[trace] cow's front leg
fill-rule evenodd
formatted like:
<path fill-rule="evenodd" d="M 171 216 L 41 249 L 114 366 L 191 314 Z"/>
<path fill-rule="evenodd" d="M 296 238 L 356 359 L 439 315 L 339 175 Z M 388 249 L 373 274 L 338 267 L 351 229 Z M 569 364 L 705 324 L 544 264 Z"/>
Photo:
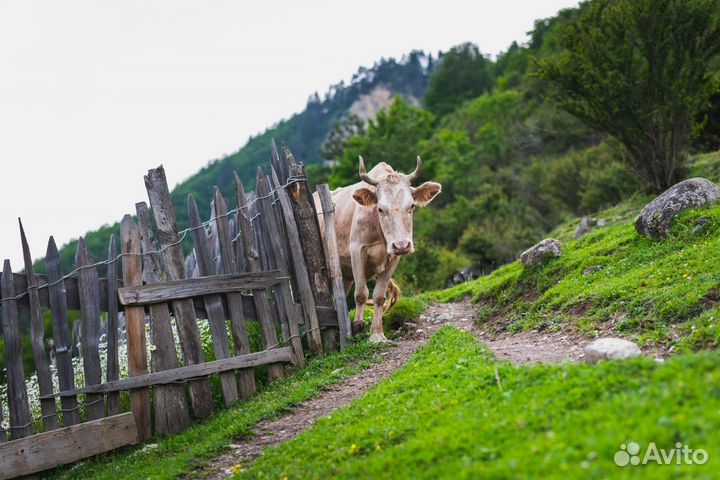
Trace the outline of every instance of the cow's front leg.
<path fill-rule="evenodd" d="M 369 340 L 372 343 L 384 343 L 388 341 L 384 334 L 383 321 L 384 307 L 386 290 L 394 272 L 399 262 L 399 257 L 391 257 L 388 262 L 387 268 L 377 274 L 375 287 L 373 291 L 373 318 L 371 328 L 371 334 Z"/>
<path fill-rule="evenodd" d="M 355 322 L 365 322 L 363 317 L 365 304 L 368 300 L 369 292 L 367 285 L 365 269 L 367 258 L 367 251 L 365 247 L 361 246 L 351 245 L 351 263 L 353 275 L 353 279 L 355 286 Z"/>

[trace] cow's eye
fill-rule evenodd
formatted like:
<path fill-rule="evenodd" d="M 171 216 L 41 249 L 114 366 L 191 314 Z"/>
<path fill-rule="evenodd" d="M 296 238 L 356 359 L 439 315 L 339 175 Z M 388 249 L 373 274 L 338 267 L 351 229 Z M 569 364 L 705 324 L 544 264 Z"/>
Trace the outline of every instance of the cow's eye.
<path fill-rule="evenodd" d="M 409 211 L 410 212 L 414 212 L 416 209 L 416 205 L 414 204 L 410 206 Z"/>
<path fill-rule="evenodd" d="M 385 210 L 383 208 L 379 207 L 378 208 L 378 212 L 381 214 L 385 214 Z"/>

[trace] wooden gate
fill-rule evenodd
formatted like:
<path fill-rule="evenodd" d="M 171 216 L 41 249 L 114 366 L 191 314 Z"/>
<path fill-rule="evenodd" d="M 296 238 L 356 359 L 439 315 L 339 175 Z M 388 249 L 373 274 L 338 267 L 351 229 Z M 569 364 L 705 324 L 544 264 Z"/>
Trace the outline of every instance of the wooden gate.
<path fill-rule="evenodd" d="M 265 365 L 270 381 L 284 376 L 286 364 L 304 367 L 306 347 L 315 354 L 344 345 L 351 334 L 336 251 L 332 205 L 327 188 L 319 188 L 325 211 L 317 212 L 301 165 L 296 164 L 288 149 L 279 153 L 273 141 L 270 176 L 258 169 L 255 193 L 246 195 L 241 180 L 235 175 L 235 198 L 231 202 L 215 187 L 210 220 L 203 222 L 192 194 L 187 199 L 190 227 L 179 232 L 163 166 L 149 171 L 145 178 L 149 201 L 136 204 L 135 218 L 126 214 L 121 223 L 120 247 L 112 236 L 106 260 L 94 263 L 82 238 L 77 247 L 74 272 L 64 274 L 55 242 L 51 236 L 45 258 L 48 275 L 35 275 L 25 233 L 20 225 L 26 273 L 15 275 L 6 259 L 2 276 L 2 322 L 7 370 L 8 423 L 0 404 L 0 479 L 29 474 L 157 436 L 186 430 L 193 420 L 210 417 L 214 408 L 210 378 L 217 374 L 224 405 L 231 406 L 256 392 L 256 367 Z M 20 314 L 29 312 L 31 341 L 38 387 L 39 413 L 31 411 L 22 360 Z M 198 319 L 208 326 L 213 359 L 205 358 Z M 43 316 L 52 316 L 52 360 L 46 350 Z M 253 352 L 248 326 L 256 321 L 262 348 Z M 121 344 L 126 347 L 127 376 L 121 374 Z M 193 251 L 187 258 L 183 253 L 183 243 L 192 240 Z M 71 329 L 69 318 L 79 311 L 78 329 Z M 325 215 L 325 235 L 319 231 L 318 215 Z M 106 278 L 99 278 L 98 267 L 105 267 Z M 82 385 L 76 387 L 76 377 L 83 376 Z M 128 402 L 131 412 L 121 412 Z"/>

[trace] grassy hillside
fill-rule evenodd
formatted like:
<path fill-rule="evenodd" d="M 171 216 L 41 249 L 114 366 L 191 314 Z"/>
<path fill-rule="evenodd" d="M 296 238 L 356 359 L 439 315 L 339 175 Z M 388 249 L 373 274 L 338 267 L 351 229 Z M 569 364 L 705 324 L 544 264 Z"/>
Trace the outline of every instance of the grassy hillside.
<path fill-rule="evenodd" d="M 611 225 L 597 228 L 577 241 L 567 241 L 563 256 L 539 267 L 526 268 L 518 261 L 501 268 L 488 276 L 446 291 L 433 293 L 427 296 L 443 301 L 452 300 L 468 295 L 482 305 L 478 322 L 488 322 L 489 327 L 501 330 L 518 331 L 526 329 L 557 329 L 570 325 L 591 336 L 610 332 L 635 338 L 645 345 L 664 350 L 685 351 L 716 347 L 720 342 L 720 329 L 716 322 L 720 314 L 718 288 L 720 284 L 720 266 L 716 260 L 720 253 L 720 206 L 687 211 L 676 219 L 671 236 L 664 240 L 653 240 L 638 236 L 632 223 L 643 202 L 637 200 L 604 212 L 597 218 L 605 218 Z M 576 225 L 576 221 L 557 229 L 555 236 L 567 240 Z"/>
<path fill-rule="evenodd" d="M 495 361 L 487 349 L 468 334 L 449 328 L 440 331 L 399 371 L 349 406 L 318 422 L 312 429 L 266 452 L 248 469 L 235 478 L 394 478 L 714 478 L 719 462 L 712 449 L 720 443 L 719 427 L 720 391 L 710 386 L 720 382 L 720 356 L 717 352 L 676 357 L 662 364 L 643 358 L 620 362 L 603 362 L 594 366 L 579 364 L 521 366 Z M 621 445 L 633 441 L 644 450 L 651 441 L 660 449 L 672 449 L 678 443 L 710 452 L 705 465 L 677 465 L 617 466 L 612 460 Z"/>

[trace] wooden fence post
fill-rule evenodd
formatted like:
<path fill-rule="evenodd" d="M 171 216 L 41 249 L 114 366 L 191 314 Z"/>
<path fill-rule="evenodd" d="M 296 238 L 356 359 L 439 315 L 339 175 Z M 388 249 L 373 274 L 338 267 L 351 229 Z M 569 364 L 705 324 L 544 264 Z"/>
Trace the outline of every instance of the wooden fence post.
<path fill-rule="evenodd" d="M 147 373 L 147 363 L 144 307 L 125 307 L 125 313 L 127 324 L 129 371 L 130 376 L 137 376 Z M 140 233 L 137 226 L 130 216 L 126 214 L 121 223 L 121 237 L 123 257 L 123 274 L 124 286 L 142 285 Z M 130 394 L 132 411 L 134 415 L 137 428 L 138 436 L 141 441 L 150 437 L 151 433 L 151 424 L 149 398 L 149 392 L 147 388 L 133 390 Z"/>
<path fill-rule="evenodd" d="M 48 285 L 50 306 L 53 322 L 53 335 L 60 391 L 74 390 L 75 384 L 74 370 L 72 362 L 72 347 L 68 321 L 66 291 L 63 276 L 63 272 L 58 249 L 52 235 L 49 240 L 46 255 L 46 266 L 48 274 Z M 61 404 L 63 415 L 63 427 L 71 426 L 80 423 L 80 417 L 76 396 L 61 397 Z"/>
<path fill-rule="evenodd" d="M 107 332 L 106 337 L 107 359 L 107 381 L 119 380 L 118 337 L 118 300 L 117 296 L 118 284 L 117 270 L 118 250 L 117 242 L 114 234 L 111 234 L 108 247 L 107 272 L 107 319 L 106 324 Z M 107 404 L 108 416 L 116 415 L 120 413 L 120 401 L 119 392 L 114 392 L 107 395 Z"/>
<path fill-rule="evenodd" d="M 90 256 L 83 238 L 80 236 L 75 259 L 75 263 L 78 270 L 77 274 L 81 316 L 82 340 L 81 344 L 85 381 L 85 385 L 94 385 L 102 382 L 102 378 L 99 353 L 100 319 L 99 279 L 97 271 Z M 87 402 L 88 420 L 96 420 L 104 417 L 105 408 L 102 395 L 87 395 Z"/>
<path fill-rule="evenodd" d="M 21 346 L 21 334 L 19 326 L 16 295 L 13 280 L 13 274 L 9 260 L 5 260 L 4 264 L 0 289 L 2 296 L 2 321 L 5 349 L 7 393 L 10 421 L 10 439 L 18 439 L 32 434 L 32 419 L 29 408 L 27 391 L 25 382 Z"/>
<path fill-rule="evenodd" d="M 211 332 L 216 359 L 224 359 L 230 357 L 228 337 L 225 321 L 226 317 L 222 302 L 222 297 L 217 294 L 203 296 L 203 299 Z M 196 203 L 192 194 L 188 194 L 188 207 L 189 217 L 192 229 L 192 236 L 194 243 L 198 269 L 201 276 L 210 276 L 216 274 L 215 266 L 207 242 L 207 234 L 200 218 Z M 228 406 L 235 404 L 238 400 L 237 383 L 233 372 L 222 372 L 220 376 L 222 389 L 225 402 Z"/>
<path fill-rule="evenodd" d="M 240 273 L 232 246 L 232 238 L 227 205 L 218 188 L 214 188 L 214 216 L 216 220 L 218 238 L 222 263 L 222 273 L 227 274 Z M 251 353 L 246 323 L 242 306 L 242 295 L 238 292 L 231 292 L 227 294 L 227 299 L 235 355 L 243 355 Z M 257 391 L 253 369 L 247 369 L 239 372 L 239 382 L 240 393 L 243 399 L 247 399 Z"/>
<path fill-rule="evenodd" d="M 38 381 L 39 393 L 45 395 L 53 393 L 53 385 L 49 362 L 44 343 L 44 324 L 40 304 L 36 278 L 34 274 L 32 258 L 27 240 L 21 220 L 18 218 L 20 231 L 24 262 L 27 280 L 27 288 L 30 306 L 31 342 Z M 49 431 L 59 427 L 58 417 L 54 400 L 41 400 L 41 407 L 44 430 Z"/>
<path fill-rule="evenodd" d="M 145 178 L 145 183 L 156 224 L 159 242 L 162 250 L 165 272 L 169 280 L 179 280 L 187 278 L 174 209 L 172 205 L 164 168 L 162 166 L 149 171 Z M 191 365 L 205 362 L 192 299 L 172 301 L 172 306 L 183 350 L 185 365 Z M 194 415 L 199 418 L 207 418 L 212 414 L 213 408 L 212 397 L 208 379 L 199 379 L 190 382 L 189 386 L 192 406 Z"/>
<path fill-rule="evenodd" d="M 154 421 L 156 434 L 163 435 L 170 433 L 178 433 L 190 427 L 190 418 L 189 411 L 185 396 L 184 385 L 159 385 L 153 389 L 153 397 L 155 409 Z M 174 369 L 179 367 L 172 330 L 169 308 L 167 303 L 150 304 L 149 309 L 151 325 L 151 340 L 156 349 L 151 350 L 152 368 L 154 372 Z M 147 285 L 160 283 L 161 279 L 152 229 L 147 206 L 145 202 L 136 203 L 136 211 L 139 223 L 140 231 L 141 248 L 143 252 L 143 278 Z"/>
<path fill-rule="evenodd" d="M 327 263 L 332 283 L 333 296 L 339 324 L 341 349 L 345 348 L 347 338 L 351 338 L 352 332 L 348 312 L 344 287 L 338 253 L 336 233 L 334 219 L 334 206 L 327 184 L 322 184 L 317 187 L 318 194 L 321 202 L 325 231 L 325 241 L 327 248 Z"/>
<path fill-rule="evenodd" d="M 333 308 L 333 303 L 329 280 L 327 275 L 324 248 L 320 232 L 318 220 L 313 198 L 305 178 L 304 166 L 296 164 L 289 150 L 283 149 L 285 160 L 289 167 L 289 173 L 295 180 L 287 189 L 292 203 L 299 234 L 302 239 L 303 253 L 317 305 Z M 337 328 L 324 328 L 323 333 L 323 340 L 326 347 L 331 350 L 336 349 Z"/>

